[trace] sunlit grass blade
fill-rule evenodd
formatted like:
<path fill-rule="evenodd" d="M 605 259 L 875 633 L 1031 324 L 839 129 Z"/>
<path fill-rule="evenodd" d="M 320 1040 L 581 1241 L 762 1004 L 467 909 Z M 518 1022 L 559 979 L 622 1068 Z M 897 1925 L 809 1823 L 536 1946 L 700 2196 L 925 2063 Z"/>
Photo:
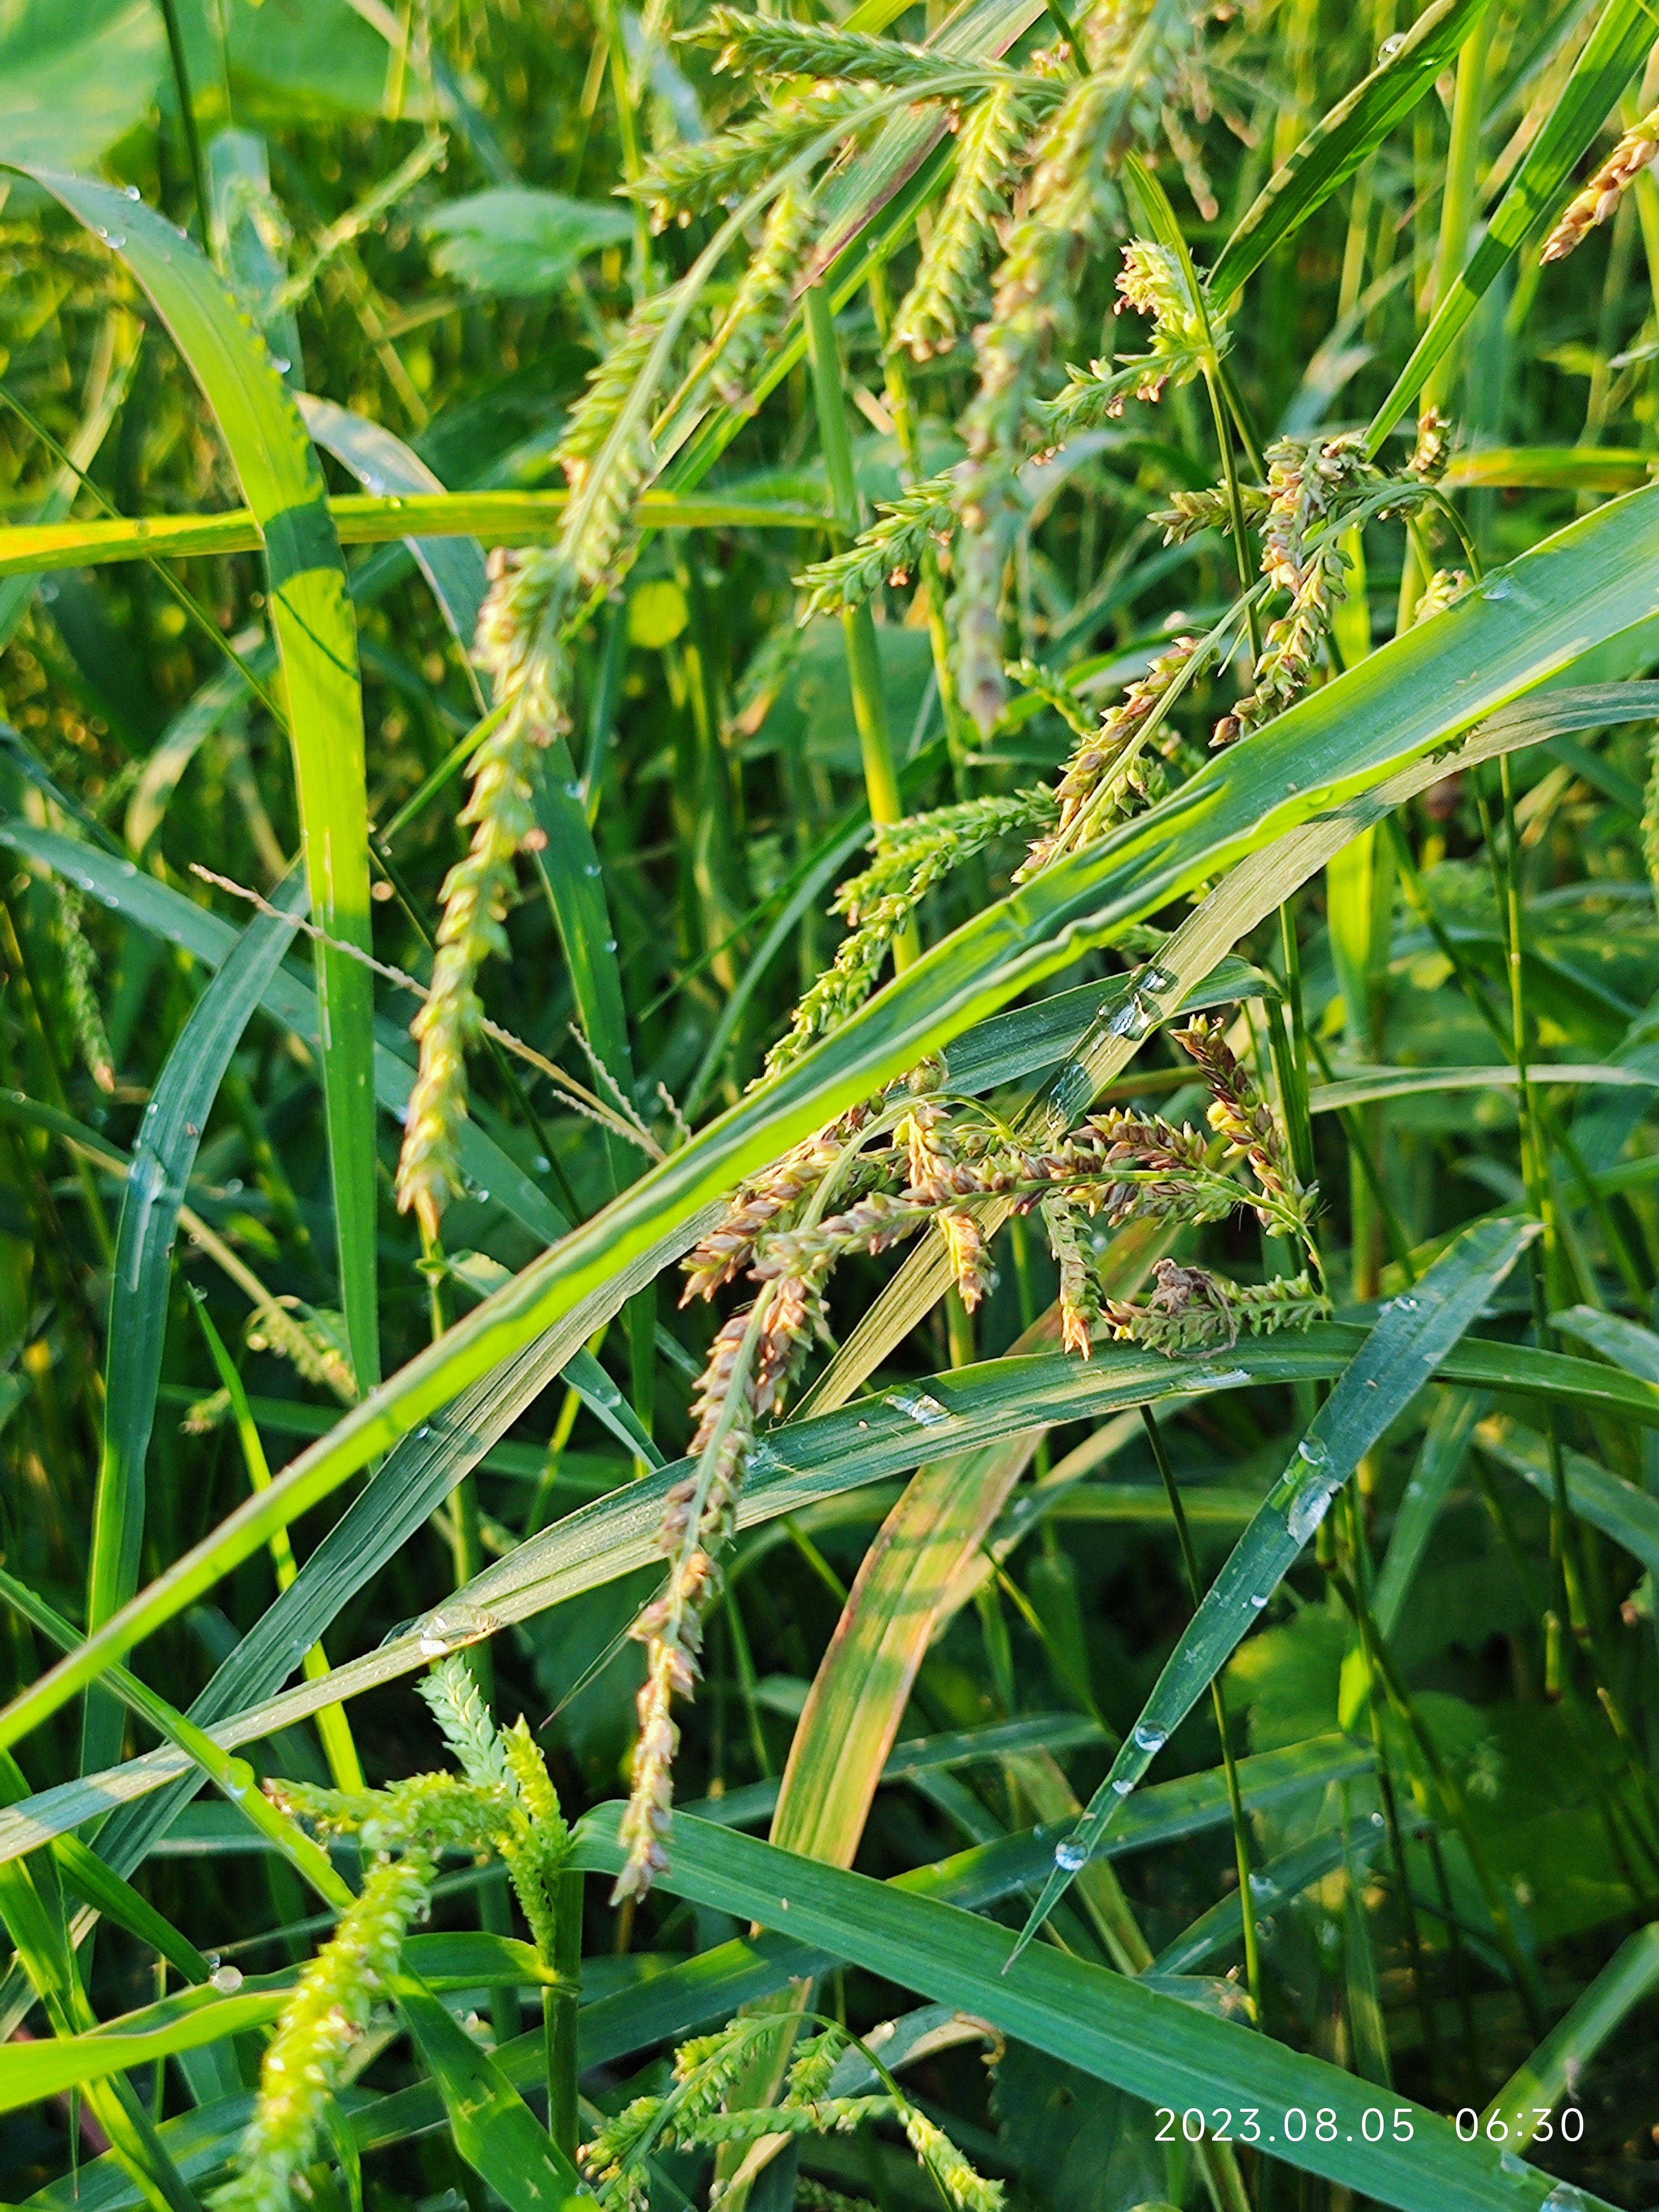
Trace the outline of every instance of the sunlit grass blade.
<path fill-rule="evenodd" d="M 81 222 L 124 254 L 204 388 L 257 521 L 270 575 L 271 615 L 282 660 L 313 913 L 330 939 L 367 949 L 370 937 L 366 786 L 356 627 L 338 541 L 309 438 L 263 343 L 229 300 L 211 266 L 155 212 L 111 186 L 40 171 L 33 173 Z M 359 1385 L 371 1389 L 380 1375 L 375 1248 L 376 1180 L 372 1067 L 373 991 L 368 971 L 345 952 L 319 944 L 317 963 L 324 1073 L 342 1304 Z"/>
<path fill-rule="evenodd" d="M 1374 453 L 1418 396 L 1501 270 L 1555 205 L 1580 158 L 1596 137 L 1652 42 L 1653 27 L 1644 0 L 1608 0 L 1560 95 L 1487 224 L 1484 235 L 1443 299 L 1366 431 L 1367 448 Z"/>
<path fill-rule="evenodd" d="M 1659 1575 L 1659 1499 L 1613 1474 L 1581 1452 L 1566 1446 L 1562 1453 L 1569 1509 L 1625 1549 L 1650 1571 Z M 1546 1497 L 1554 1497 L 1554 1479 L 1546 1438 L 1540 1432 L 1501 1415 L 1491 1415 L 1477 1431 L 1477 1444 Z"/>
<path fill-rule="evenodd" d="M 1529 1223 L 1495 1222 L 1464 1230 L 1413 1289 L 1389 1304 L 1297 1445 L 1291 1460 L 1184 1630 L 1135 1724 L 1072 1836 L 1066 1839 L 1019 1940 L 1020 1951 L 1030 1943 L 1091 1855 L 1118 1808 L 1249 1629 L 1364 1455 L 1429 1379 L 1516 1262 L 1536 1227 Z"/>
<path fill-rule="evenodd" d="M 114 562 L 219 555 L 259 550 L 263 542 L 254 511 L 244 509 L 217 514 L 157 516 L 145 519 L 99 518 L 13 526 L 0 533 L 0 578 Z M 566 491 L 483 490 L 378 496 L 347 494 L 327 500 L 328 514 L 342 544 L 384 544 L 415 535 L 425 541 L 459 536 L 507 546 L 536 544 L 556 539 L 571 495 Z M 822 526 L 820 511 L 795 504 L 655 490 L 641 493 L 636 511 L 641 523 L 650 527 L 801 530 Z"/>
<path fill-rule="evenodd" d="M 1298 143 L 1289 161 L 1273 176 L 1227 241 L 1207 282 L 1217 302 L 1224 303 L 1245 283 L 1277 246 L 1293 234 L 1431 89 L 1437 76 L 1455 57 L 1489 0 L 1433 0 L 1390 53 Z"/>
<path fill-rule="evenodd" d="M 1651 1923 L 1627 1937 L 1609 1962 L 1521 2068 L 1496 2094 L 1481 2117 L 1483 2124 L 1501 2118 L 1510 2125 L 1510 2140 L 1524 2147 L 1538 2140 L 1556 2105 L 1577 2094 L 1584 2070 L 1607 2041 L 1659 1984 L 1659 1923 Z"/>
<path fill-rule="evenodd" d="M 412 1975 L 399 1976 L 392 1993 L 441 2092 L 456 2147 L 471 2167 L 509 2208 L 509 2212 L 555 2212 L 562 2205 L 592 2200 L 579 2175 L 489 2056 L 471 2041 L 447 2009 Z"/>

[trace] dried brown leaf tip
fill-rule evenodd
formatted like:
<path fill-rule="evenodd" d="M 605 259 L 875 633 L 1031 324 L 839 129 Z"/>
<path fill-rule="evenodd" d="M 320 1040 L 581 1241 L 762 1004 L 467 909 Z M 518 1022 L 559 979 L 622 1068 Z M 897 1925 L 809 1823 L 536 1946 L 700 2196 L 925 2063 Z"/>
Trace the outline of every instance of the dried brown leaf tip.
<path fill-rule="evenodd" d="M 1659 107 L 1649 112 L 1622 136 L 1611 155 L 1571 203 L 1543 246 L 1540 261 L 1547 265 L 1571 256 L 1592 228 L 1604 223 L 1615 211 L 1623 197 L 1659 150 Z"/>

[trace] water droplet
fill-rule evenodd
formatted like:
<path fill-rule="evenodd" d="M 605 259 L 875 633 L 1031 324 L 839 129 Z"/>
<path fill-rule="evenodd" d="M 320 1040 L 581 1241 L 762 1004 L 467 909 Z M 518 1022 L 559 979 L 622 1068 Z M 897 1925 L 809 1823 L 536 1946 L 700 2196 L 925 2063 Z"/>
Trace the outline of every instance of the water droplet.
<path fill-rule="evenodd" d="M 573 779 L 566 781 L 563 787 L 567 796 L 574 799 L 580 799 L 582 796 L 582 787 L 580 780 Z"/>
<path fill-rule="evenodd" d="M 1570 2184 L 1561 2183 L 1553 2189 L 1539 2209 L 1539 2212 L 1584 2212 L 1585 2200 L 1580 2191 Z"/>
<path fill-rule="evenodd" d="M 1384 1814 L 1380 1811 L 1374 1811 L 1370 1816 L 1371 1824 L 1375 1826 L 1380 1828 L 1385 1825 Z"/>
<path fill-rule="evenodd" d="M 1089 1855 L 1086 1844 L 1073 1836 L 1062 1840 L 1054 1846 L 1054 1860 L 1056 1866 L 1065 1872 L 1075 1873 L 1087 1863 Z"/>
<path fill-rule="evenodd" d="M 1512 580 L 1504 574 L 1494 578 L 1485 586 L 1482 596 L 1488 601 L 1505 601 L 1514 597 L 1516 589 Z"/>
<path fill-rule="evenodd" d="M 1163 994 L 1172 988 L 1177 979 L 1171 972 L 1163 970 L 1154 964 L 1149 964 L 1140 971 L 1138 980 L 1139 988 L 1145 992 L 1155 995 Z"/>
<path fill-rule="evenodd" d="M 1329 1461 L 1328 1448 L 1322 1439 L 1310 1436 L 1301 1440 L 1297 1448 L 1298 1455 L 1308 1463 L 1314 1466 L 1325 1466 Z"/>
<path fill-rule="evenodd" d="M 291 368 L 293 364 L 289 358 L 273 353 L 270 357 L 271 364 L 279 374 L 286 374 Z"/>
<path fill-rule="evenodd" d="M 1325 1517 L 1340 1484 L 1322 1482 L 1311 1485 L 1293 1500 L 1287 1514 L 1287 1528 L 1291 1540 L 1299 1546 L 1305 1543 L 1316 1531 Z"/>
<path fill-rule="evenodd" d="M 217 1969 L 220 1963 L 220 1954 L 216 1951 L 206 1954 L 205 1962 L 210 1972 Z"/>
<path fill-rule="evenodd" d="M 1501 2171 L 1512 2175 L 1526 2175 L 1529 2170 L 1525 2162 L 1514 2151 L 1505 2150 L 1500 2154 L 1498 2163 Z"/>
<path fill-rule="evenodd" d="M 374 496 L 381 497 L 385 496 L 386 489 L 385 480 L 375 471 L 364 471 L 361 479 L 366 491 Z"/>
<path fill-rule="evenodd" d="M 1277 1896 L 1277 1887 L 1273 1879 L 1262 1870 L 1253 1869 L 1249 1878 L 1250 1893 L 1253 1898 L 1266 1900 Z"/>
<path fill-rule="evenodd" d="M 1385 40 L 1379 47 L 1377 58 L 1379 65 L 1386 65 L 1400 52 L 1405 43 L 1405 34 L 1396 33 Z"/>
<path fill-rule="evenodd" d="M 1407 1312 L 1413 1312 L 1418 1310 L 1419 1302 L 1414 1297 L 1402 1295 L 1395 1298 L 1392 1303 L 1394 1308 Z"/>
<path fill-rule="evenodd" d="M 234 1759 L 228 1767 L 222 1786 L 226 1795 L 236 1802 L 241 1802 L 255 1786 L 257 1779 L 253 1768 L 247 1761 Z"/>
<path fill-rule="evenodd" d="M 916 1394 L 903 1390 L 893 1390 L 887 1394 L 885 1402 L 923 1427 L 933 1428 L 947 1422 L 950 1417 L 945 1408 L 929 1394 Z"/>
<path fill-rule="evenodd" d="M 618 950 L 618 940 L 613 937 L 606 939 L 604 942 L 604 949 L 608 952 L 614 955 Z"/>
<path fill-rule="evenodd" d="M 1277 1935 L 1277 1924 L 1275 1920 L 1270 1916 L 1256 1921 L 1256 1930 L 1259 1939 L 1265 1942 L 1271 1942 Z"/>
<path fill-rule="evenodd" d="M 537 1172 L 544 1174 L 550 1171 L 551 1164 L 550 1159 L 545 1154 L 537 1154 L 532 1164 Z"/>
<path fill-rule="evenodd" d="M 430 1425 L 422 1425 L 416 1431 L 416 1440 L 422 1440 L 429 1437 L 431 1433 Z"/>
<path fill-rule="evenodd" d="M 441 1659 L 465 1645 L 479 1640 L 493 1632 L 498 1625 L 490 1614 L 465 1606 L 457 1605 L 444 1608 L 426 1617 L 419 1625 L 419 1648 L 422 1656 L 432 1660 Z"/>
<path fill-rule="evenodd" d="M 1121 1004 L 1114 1013 L 1107 1025 L 1112 1036 L 1133 1042 L 1146 1037 L 1157 1019 L 1156 1011 L 1145 1004 L 1138 989 L 1131 988 Z"/>
<path fill-rule="evenodd" d="M 1047 1119 L 1053 1127 L 1068 1127 L 1074 1116 L 1089 1104 L 1095 1084 L 1085 1063 L 1075 1059 L 1066 1061 L 1052 1081 L 1046 1109 Z"/>
<path fill-rule="evenodd" d="M 1132 1793 L 1135 1786 L 1134 1781 L 1128 1778 L 1119 1778 L 1113 1780 L 1111 1786 L 1115 1794 L 1121 1797 L 1126 1797 Z"/>
<path fill-rule="evenodd" d="M 1139 1750 L 1153 1755 L 1164 1747 L 1168 1739 L 1168 1730 L 1152 1723 L 1143 1722 L 1136 1725 L 1133 1732 L 1133 1741 Z"/>
<path fill-rule="evenodd" d="M 476 1192 L 476 1198 L 480 1202 L 488 1201 L 491 1196 L 489 1189 L 480 1186 Z"/>
<path fill-rule="evenodd" d="M 102 234 L 106 241 L 112 250 L 118 251 L 125 247 L 126 241 L 125 234 L 118 232 Z"/>
<path fill-rule="evenodd" d="M 1249 1601 L 1252 1608 L 1258 1611 L 1265 1608 L 1270 1601 L 1269 1594 L 1253 1594 Z"/>
<path fill-rule="evenodd" d="M 210 1975 L 211 1986 L 222 1995 L 234 1994 L 241 1988 L 244 1978 L 242 1972 L 234 1965 L 217 1967 Z"/>

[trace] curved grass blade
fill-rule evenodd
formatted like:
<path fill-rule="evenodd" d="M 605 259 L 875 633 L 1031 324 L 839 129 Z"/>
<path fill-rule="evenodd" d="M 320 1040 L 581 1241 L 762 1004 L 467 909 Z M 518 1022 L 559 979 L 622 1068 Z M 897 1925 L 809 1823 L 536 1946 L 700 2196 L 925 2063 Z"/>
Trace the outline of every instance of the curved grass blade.
<path fill-rule="evenodd" d="M 356 629 L 339 544 L 309 438 L 267 350 L 205 259 L 155 211 L 107 185 L 34 168 L 27 172 L 125 258 L 165 322 L 210 402 L 259 530 L 269 574 L 271 614 L 286 683 L 289 730 L 313 912 L 328 938 L 367 950 L 370 940 L 364 739 Z M 334 1195 L 341 1297 L 354 1368 L 365 1390 L 380 1379 L 375 1237 L 376 1184 L 372 1054 L 374 997 L 368 970 L 345 952 L 319 942 L 316 956 L 325 1112 Z"/>
<path fill-rule="evenodd" d="M 593 2201 L 574 2166 L 554 2142 L 489 2054 L 480 2048 L 415 1976 L 405 1973 L 394 1978 L 391 1991 L 441 2094 L 455 2148 L 511 2212 L 554 2212 Z"/>
<path fill-rule="evenodd" d="M 1659 1383 L 1659 1335 L 1623 1317 L 1581 1304 L 1551 1316 L 1551 1327 L 1583 1342 L 1622 1369 L 1649 1382 Z"/>
<path fill-rule="evenodd" d="M 1659 1576 L 1659 1499 L 1615 1475 L 1577 1450 L 1565 1447 L 1563 1453 L 1569 1509 L 1620 1545 L 1654 1575 Z M 1547 1446 L 1542 1434 L 1510 1419 L 1494 1414 L 1483 1422 L 1476 1433 L 1479 1446 L 1547 1498 L 1554 1497 L 1554 1486 Z"/>
<path fill-rule="evenodd" d="M 87 1600 L 88 1623 L 95 1628 L 127 1601 L 136 1586 L 145 1522 L 145 1470 L 165 1345 L 178 1218 L 211 1108 L 234 1049 L 293 937 L 293 924 L 260 915 L 252 921 L 197 1003 L 167 1056 L 141 1124 L 124 1193 L 112 1281 L 107 1339 L 104 1436 L 94 1499 Z M 105 1765 L 119 1751 L 119 1712 L 106 1698 L 88 1700 L 82 1756 L 88 1766 Z M 287 896 L 296 920 L 307 904 L 304 885 L 295 882 Z"/>
<path fill-rule="evenodd" d="M 133 1643 L 441 1405 L 539 1335 L 615 1313 L 618 1273 L 677 1258 L 733 1182 L 1075 958 L 1200 882 L 1322 814 L 1337 848 L 1362 826 L 1367 796 L 1410 764 L 1422 774 L 1458 733 L 1493 715 L 1458 761 L 1551 735 L 1571 694 L 1495 713 L 1499 705 L 1561 672 L 1596 642 L 1645 618 L 1650 601 L 1644 570 L 1626 565 L 1659 550 L 1659 492 L 1642 492 L 1597 511 L 1519 561 L 1481 593 L 1410 631 L 1201 769 L 1182 791 L 965 923 L 773 1082 L 756 1090 L 476 1310 L 358 1407 L 77 1652 L 17 1697 L 0 1718 L 0 1743 L 15 1742 Z"/>
<path fill-rule="evenodd" d="M 1225 244 L 1206 284 L 1212 297 L 1223 304 L 1246 283 L 1275 247 L 1296 232 L 1431 89 L 1437 75 L 1455 58 L 1488 0 L 1436 0 L 1418 18 L 1397 50 L 1330 111 L 1297 145 L 1285 166 L 1273 175 Z"/>
<path fill-rule="evenodd" d="M 1015 1965 L 1009 1932 L 957 1907 L 782 1851 L 753 1838 L 687 1819 L 677 1831 L 674 1869 L 659 1877 L 663 1889 L 789 1934 L 925 1996 L 988 2020 L 1002 2031 L 1161 2108 L 1257 2107 L 1275 2157 L 1406 2212 L 1539 2212 L 1554 2183 L 1549 2174 L 1501 2161 L 1498 2145 L 1461 2142 L 1449 2122 L 1390 2092 L 1413 2130 L 1409 2140 L 1366 2142 L 1362 2113 L 1377 2100 L 1376 2086 L 1272 2039 L 1049 1947 L 1026 1952 Z M 599 1808 L 578 1828 L 574 1860 L 586 1869 L 611 1872 L 622 1863 L 609 1808 Z M 1333 2110 L 1334 2139 L 1292 2141 L 1273 2124 L 1288 2110 Z"/>
<path fill-rule="evenodd" d="M 1354 1357 L 1181 1637 L 1122 1748 L 1072 1834 L 1056 1851 L 1055 1864 L 1018 1940 L 1015 1957 L 1030 1942 L 1092 1854 L 1118 1808 L 1246 1633 L 1361 1460 L 1429 1379 L 1516 1263 L 1537 1227 L 1528 1221 L 1478 1223 L 1455 1237 L 1411 1292 L 1393 1300 Z"/>
<path fill-rule="evenodd" d="M 1423 389 L 1431 372 L 1464 327 L 1497 275 L 1553 206 L 1583 155 L 1600 131 L 1652 42 L 1655 26 L 1647 0 L 1608 0 L 1565 88 L 1487 225 L 1486 233 L 1431 319 L 1365 434 L 1367 451 L 1373 455 Z"/>
<path fill-rule="evenodd" d="M 1535 2140 L 1550 2112 L 1564 2096 L 1577 2096 L 1583 2070 L 1609 2038 L 1659 1985 L 1659 1923 L 1650 1923 L 1627 1938 L 1614 1956 L 1481 2115 L 1482 2124 L 1500 2113 L 1510 2118 L 1510 2139 L 1526 2146 Z"/>
<path fill-rule="evenodd" d="M 1382 1840 L 1381 1827 L 1368 1821 L 1350 1833 L 1339 1826 L 1324 1829 L 1307 1841 L 1252 1872 L 1250 1879 L 1250 1910 L 1264 1915 L 1289 1902 L 1345 1864 L 1358 1871 L 1364 1870 Z M 1153 1965 L 1161 1974 L 1189 1973 L 1242 1937 L 1241 1898 L 1236 1893 L 1220 1899 L 1158 1954 Z"/>

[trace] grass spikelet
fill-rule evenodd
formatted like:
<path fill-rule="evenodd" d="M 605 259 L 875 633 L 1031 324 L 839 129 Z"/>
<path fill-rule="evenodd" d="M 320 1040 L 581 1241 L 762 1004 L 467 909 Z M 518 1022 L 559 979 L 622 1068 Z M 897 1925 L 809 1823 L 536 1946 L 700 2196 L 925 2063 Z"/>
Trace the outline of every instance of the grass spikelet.
<path fill-rule="evenodd" d="M 783 77 L 805 76 L 916 90 L 921 94 L 938 81 L 951 79 L 953 92 L 963 70 L 959 58 L 884 37 L 744 13 L 728 6 L 717 6 L 693 29 L 680 35 L 686 43 L 719 46 L 715 71 L 752 71 Z"/>
<path fill-rule="evenodd" d="M 1545 242 L 1539 258 L 1545 266 L 1563 260 L 1573 253 L 1591 229 L 1608 221 L 1636 179 L 1659 153 L 1659 107 L 1650 111 L 1620 137 L 1613 151 L 1569 204 Z"/>
<path fill-rule="evenodd" d="M 919 363 L 951 349 L 968 322 L 975 304 L 981 273 L 1021 167 L 1020 155 L 1031 133 L 1033 117 L 1029 105 L 1012 85 L 999 85 L 975 106 L 958 127 L 955 173 L 910 289 L 901 304 L 894 322 L 891 343 L 906 348 Z"/>
<path fill-rule="evenodd" d="M 876 858 L 870 867 L 840 887 L 833 906 L 850 926 L 830 965 L 803 996 L 787 1030 L 766 1058 L 765 1074 L 775 1076 L 862 1003 L 872 990 L 890 949 L 927 893 L 962 864 L 1007 835 L 1020 833 L 1051 818 L 1054 804 L 1048 793 L 1041 790 L 973 800 L 877 828 Z"/>
<path fill-rule="evenodd" d="M 722 404 L 734 410 L 751 411 L 755 404 L 750 392 L 756 369 L 762 364 L 789 313 L 793 283 L 817 224 L 817 216 L 811 194 L 799 185 L 787 185 L 769 211 L 762 242 L 704 354 L 689 379 L 694 390 L 706 376 Z"/>
<path fill-rule="evenodd" d="M 427 1854 L 411 1850 L 399 1858 L 383 1858 L 369 1869 L 362 1893 L 331 1940 L 305 1969 L 263 2060 L 257 2109 L 241 2144 L 238 2173 L 212 2199 L 216 2212 L 290 2212 L 296 2180 L 313 2157 L 326 2113 L 353 2046 L 367 2030 L 388 1977 L 396 1973 L 405 1931 L 429 1902 L 436 1863 Z"/>
<path fill-rule="evenodd" d="M 81 1061 L 100 1091 L 109 1096 L 116 1088 L 113 1057 L 95 988 L 97 961 L 83 927 L 84 898 L 60 878 L 52 879 L 67 1006 Z"/>
<path fill-rule="evenodd" d="M 949 471 L 911 486 L 896 501 L 876 502 L 877 521 L 845 551 L 809 568 L 795 580 L 809 594 L 799 617 L 803 623 L 816 614 L 845 612 L 870 599 L 884 582 L 905 584 L 917 566 L 929 541 L 946 543 L 959 526 L 956 501 L 959 489 L 955 471 Z"/>
<path fill-rule="evenodd" d="M 1330 1301 L 1316 1290 L 1306 1269 L 1293 1277 L 1273 1278 L 1260 1285 L 1239 1285 L 1200 1267 L 1187 1267 L 1166 1256 L 1153 1268 L 1156 1287 L 1144 1301 L 1105 1300 L 1103 1317 L 1114 1338 L 1135 1342 L 1173 1358 L 1221 1347 L 1231 1349 L 1241 1334 L 1270 1334 L 1329 1316 Z"/>
<path fill-rule="evenodd" d="M 659 229 L 677 217 L 685 221 L 733 196 L 749 192 L 832 129 L 851 137 L 868 115 L 872 103 L 867 91 L 832 85 L 817 86 L 802 96 L 739 125 L 702 140 L 684 142 L 659 152 L 627 191 L 650 205 L 653 225 Z"/>

